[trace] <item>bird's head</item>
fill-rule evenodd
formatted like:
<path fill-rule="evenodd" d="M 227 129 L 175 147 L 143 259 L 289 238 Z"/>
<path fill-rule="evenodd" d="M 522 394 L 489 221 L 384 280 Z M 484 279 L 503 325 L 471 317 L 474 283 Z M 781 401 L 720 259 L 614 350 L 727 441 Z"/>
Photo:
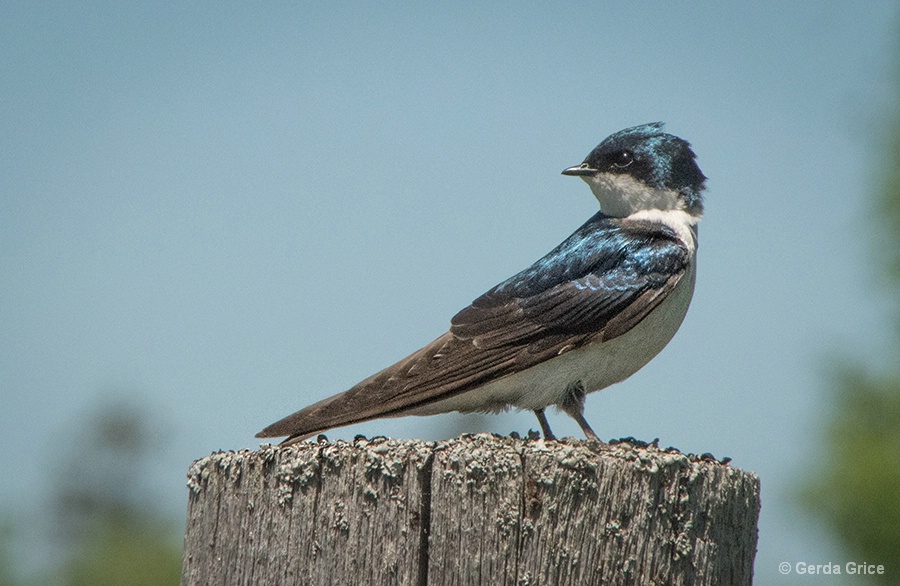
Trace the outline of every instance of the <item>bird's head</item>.
<path fill-rule="evenodd" d="M 699 219 L 703 211 L 702 193 L 706 178 L 696 164 L 696 156 L 687 141 L 662 131 L 663 123 L 657 122 L 625 129 L 609 136 L 590 152 L 581 165 L 567 168 L 562 173 L 566 175 L 579 176 L 587 182 L 600 204 L 601 210 L 607 215 L 625 217 L 642 210 L 681 210 Z"/>

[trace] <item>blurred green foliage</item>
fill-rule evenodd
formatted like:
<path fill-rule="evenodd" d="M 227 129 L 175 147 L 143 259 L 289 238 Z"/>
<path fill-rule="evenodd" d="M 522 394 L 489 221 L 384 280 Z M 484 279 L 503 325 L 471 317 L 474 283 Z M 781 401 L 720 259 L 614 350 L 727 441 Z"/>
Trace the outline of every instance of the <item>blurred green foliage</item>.
<path fill-rule="evenodd" d="M 11 546 L 13 537 L 13 527 L 9 521 L 0 522 L 0 586 L 15 586 L 17 583 L 13 571 Z"/>
<path fill-rule="evenodd" d="M 49 561 L 35 575 L 23 576 L 14 568 L 12 547 L 17 536 L 12 522 L 0 523 L 0 586 L 58 585 L 63 586 L 170 586 L 180 583 L 182 555 L 182 528 L 177 520 L 167 518 L 152 503 L 152 463 L 163 442 L 163 427 L 143 405 L 115 401 L 101 403 L 86 417 L 77 419 L 77 431 L 68 436 L 59 465 L 47 469 L 56 471 L 54 477 L 46 479 L 54 486 L 48 511 L 53 515 L 54 537 L 63 555 L 55 564 Z"/>
<path fill-rule="evenodd" d="M 170 528 L 146 518 L 134 518 L 127 520 L 103 523 L 94 531 L 80 539 L 75 552 L 63 570 L 63 583 L 69 586 L 98 586 L 102 585 L 139 586 L 174 585 L 181 583 L 181 542 L 174 538 Z"/>
<path fill-rule="evenodd" d="M 85 422 L 83 446 L 78 455 L 72 454 L 57 483 L 56 497 L 58 525 L 62 537 L 69 546 L 69 558 L 62 568 L 62 584 L 69 586 L 146 586 L 179 584 L 182 554 L 180 533 L 150 504 L 148 463 L 152 462 L 163 441 L 160 422 L 152 421 L 147 408 L 129 403 L 109 402 L 101 405 Z"/>
<path fill-rule="evenodd" d="M 828 457 L 809 478 L 803 488 L 803 502 L 808 510 L 822 519 L 853 557 L 851 561 L 885 565 L 886 574 L 872 577 L 874 583 L 900 584 L 900 438 L 900 102 L 896 102 L 892 114 L 883 159 L 877 162 L 876 171 L 882 174 L 882 183 L 871 212 L 873 257 L 884 277 L 892 313 L 886 321 L 893 320 L 894 334 L 892 354 L 897 359 L 885 365 L 866 364 L 857 359 L 847 358 L 831 371 L 833 405 L 823 438 L 822 453 Z M 895 85 L 900 91 L 900 74 Z"/>
<path fill-rule="evenodd" d="M 900 438 L 900 375 L 878 377 L 854 366 L 845 366 L 837 376 L 834 411 L 824 439 L 824 451 L 829 457 L 818 473 L 808 481 L 804 500 L 809 510 L 824 520 L 853 557 L 851 561 L 885 565 L 886 573 L 881 581 L 886 584 L 896 584 L 900 569 L 898 554 L 900 550 Z"/>

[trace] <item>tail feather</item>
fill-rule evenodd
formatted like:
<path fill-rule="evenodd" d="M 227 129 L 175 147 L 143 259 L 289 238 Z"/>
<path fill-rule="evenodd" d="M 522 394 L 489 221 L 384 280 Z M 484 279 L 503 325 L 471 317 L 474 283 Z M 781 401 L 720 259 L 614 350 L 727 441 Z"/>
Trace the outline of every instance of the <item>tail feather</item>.
<path fill-rule="evenodd" d="M 309 406 L 286 417 L 268 426 L 255 435 L 259 438 L 268 438 L 289 436 L 280 444 L 285 445 L 293 444 L 330 428 L 362 422 L 382 416 L 377 412 L 355 412 L 347 408 L 347 404 L 352 402 L 352 392 L 355 388 L 328 398 Z"/>
<path fill-rule="evenodd" d="M 282 444 L 295 443 L 326 430 L 388 416 L 397 415 L 422 402 L 427 402 L 439 397 L 440 392 L 426 393 L 409 392 L 410 380 L 419 377 L 427 381 L 433 373 L 425 368 L 413 374 L 423 363 L 428 364 L 455 338 L 448 332 L 430 344 L 397 363 L 370 377 L 346 391 L 325 399 L 298 411 L 270 425 L 258 433 L 255 437 L 264 438 L 289 436 Z"/>

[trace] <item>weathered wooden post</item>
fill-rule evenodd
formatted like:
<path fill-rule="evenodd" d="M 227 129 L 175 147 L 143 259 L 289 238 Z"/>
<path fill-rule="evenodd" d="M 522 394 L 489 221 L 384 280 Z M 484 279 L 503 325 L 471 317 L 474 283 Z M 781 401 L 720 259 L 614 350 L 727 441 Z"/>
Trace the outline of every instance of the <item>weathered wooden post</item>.
<path fill-rule="evenodd" d="M 756 524 L 760 506 L 758 477 L 707 457 L 693 457 L 640 442 L 598 444 L 575 440 L 548 442 L 479 434 L 441 442 L 401 441 L 384 438 L 302 444 L 284 449 L 265 447 L 257 452 L 218 453 L 194 462 L 189 472 L 190 495 L 182 584 L 325 585 L 455 585 L 724 584 L 750 584 L 757 539 Z"/>

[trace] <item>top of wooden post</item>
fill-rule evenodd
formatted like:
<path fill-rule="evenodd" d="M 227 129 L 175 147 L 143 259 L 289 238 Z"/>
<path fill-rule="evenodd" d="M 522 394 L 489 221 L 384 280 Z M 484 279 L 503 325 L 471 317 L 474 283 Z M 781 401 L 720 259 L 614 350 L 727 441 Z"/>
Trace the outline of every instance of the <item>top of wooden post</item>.
<path fill-rule="evenodd" d="M 556 441 L 478 434 L 437 442 L 356 437 L 352 442 L 319 440 L 282 448 L 265 445 L 258 451 L 220 452 L 193 462 L 187 479 L 191 490 L 183 583 L 306 583 L 491 584 L 751 584 L 759 501 L 759 478 L 706 454 L 698 456 L 631 439 L 602 443 L 571 439 Z"/>

